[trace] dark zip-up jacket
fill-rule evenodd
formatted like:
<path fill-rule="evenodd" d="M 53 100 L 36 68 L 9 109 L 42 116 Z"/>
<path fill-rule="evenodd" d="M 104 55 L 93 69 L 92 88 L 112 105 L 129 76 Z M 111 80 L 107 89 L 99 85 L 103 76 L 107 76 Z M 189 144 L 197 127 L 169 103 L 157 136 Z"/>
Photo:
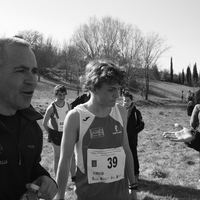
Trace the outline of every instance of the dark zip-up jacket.
<path fill-rule="evenodd" d="M 193 140 L 190 142 L 186 142 L 185 144 L 189 147 L 194 149 L 199 152 L 200 152 L 200 132 L 198 131 L 196 131 L 196 135 L 194 139 L 195 140 Z"/>
<path fill-rule="evenodd" d="M 144 125 L 145 125 L 143 121 L 141 113 L 132 102 L 131 107 L 127 109 L 128 113 L 127 127 L 127 131 L 129 143 L 130 146 L 135 145 L 133 146 L 137 146 L 138 140 L 138 133 L 142 131 L 144 129 Z"/>
<path fill-rule="evenodd" d="M 80 104 L 82 104 L 86 102 L 90 99 L 90 94 L 85 93 L 75 99 L 71 104 L 71 108 L 73 109 L 75 107 Z"/>
<path fill-rule="evenodd" d="M 195 149 L 195 150 L 200 152 L 200 133 L 198 129 L 199 128 L 200 120 L 200 104 L 198 104 L 200 103 L 196 104 L 193 110 L 192 115 L 190 119 L 190 125 L 195 131 L 196 129 L 195 133 L 196 132 L 195 138 L 190 142 L 186 142 L 185 144 L 189 147 Z"/>
<path fill-rule="evenodd" d="M 0 120 L 0 200 L 19 200 L 21 195 L 26 191 L 25 185 L 32 182 L 39 177 L 45 175 L 50 177 L 49 173 L 40 165 L 41 157 L 41 153 L 43 145 L 43 133 L 40 127 L 36 121 L 42 119 L 42 115 L 35 111 L 31 105 L 29 108 L 19 111 L 18 111 L 20 118 L 20 137 L 18 141 L 16 134 L 9 131 L 9 129 Z M 10 126 L 12 126 L 12 122 L 10 122 Z"/>

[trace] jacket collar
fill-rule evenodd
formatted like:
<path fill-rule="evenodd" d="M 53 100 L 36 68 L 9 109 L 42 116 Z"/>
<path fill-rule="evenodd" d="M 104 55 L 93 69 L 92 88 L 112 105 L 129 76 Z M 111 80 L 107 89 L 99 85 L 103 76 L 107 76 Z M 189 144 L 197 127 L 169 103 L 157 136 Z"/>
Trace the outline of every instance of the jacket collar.
<path fill-rule="evenodd" d="M 127 110 L 128 112 L 128 118 L 131 114 L 133 109 L 137 109 L 136 108 L 135 106 L 132 102 L 130 106 Z"/>
<path fill-rule="evenodd" d="M 32 105 L 30 105 L 29 108 L 24 109 L 20 110 L 18 110 L 19 113 L 25 117 L 32 121 L 35 120 L 39 120 L 43 118 L 43 116 L 38 112 L 34 109 Z"/>

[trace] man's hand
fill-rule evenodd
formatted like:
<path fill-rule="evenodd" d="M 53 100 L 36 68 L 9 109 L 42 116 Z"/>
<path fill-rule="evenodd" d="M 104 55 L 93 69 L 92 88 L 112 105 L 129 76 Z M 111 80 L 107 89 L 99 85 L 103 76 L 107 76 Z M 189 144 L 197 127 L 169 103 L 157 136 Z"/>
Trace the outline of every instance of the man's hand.
<path fill-rule="evenodd" d="M 47 176 L 42 176 L 40 177 L 33 182 L 35 184 L 39 186 L 40 187 L 37 193 L 38 197 L 39 197 L 46 200 L 52 200 L 55 196 L 57 192 L 57 186 L 55 182 L 50 178 Z M 30 188 L 30 184 L 28 184 L 26 186 L 28 190 Z"/>
<path fill-rule="evenodd" d="M 183 127 L 183 129 L 175 132 L 165 132 L 163 133 L 163 137 L 169 139 L 170 141 L 177 142 L 189 142 L 193 139 L 193 135 L 191 134 L 191 130 Z"/>

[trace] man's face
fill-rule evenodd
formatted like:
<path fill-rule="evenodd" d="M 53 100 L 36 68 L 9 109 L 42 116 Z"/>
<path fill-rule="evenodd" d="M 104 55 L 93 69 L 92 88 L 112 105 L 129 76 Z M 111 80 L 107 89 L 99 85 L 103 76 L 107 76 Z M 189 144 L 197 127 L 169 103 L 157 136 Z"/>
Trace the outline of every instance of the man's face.
<path fill-rule="evenodd" d="M 66 96 L 66 93 L 64 92 L 58 91 L 58 92 L 56 96 L 59 101 L 64 101 Z"/>
<path fill-rule="evenodd" d="M 123 105 L 127 108 L 129 108 L 130 107 L 132 102 L 130 98 L 131 97 L 123 97 Z"/>
<path fill-rule="evenodd" d="M 103 83 L 100 89 L 96 89 L 95 93 L 99 103 L 100 104 L 105 107 L 114 107 L 117 100 L 119 96 L 119 91 L 121 86 L 118 84 L 109 84 Z"/>
<path fill-rule="evenodd" d="M 29 107 L 32 99 L 33 93 L 37 85 L 37 76 L 36 78 L 37 70 L 37 65 L 35 57 L 32 51 L 28 47 L 16 45 L 6 46 L 6 61 L 5 65 L 0 68 L 0 113 L 7 115 L 11 115 L 15 113 L 19 109 L 23 109 Z"/>

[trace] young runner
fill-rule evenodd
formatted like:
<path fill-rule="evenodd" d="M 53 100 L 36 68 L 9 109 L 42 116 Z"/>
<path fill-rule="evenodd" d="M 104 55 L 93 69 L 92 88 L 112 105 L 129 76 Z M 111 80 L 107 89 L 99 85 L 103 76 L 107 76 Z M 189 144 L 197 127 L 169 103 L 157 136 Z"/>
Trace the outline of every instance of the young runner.
<path fill-rule="evenodd" d="M 54 170 L 56 176 L 57 171 L 58 163 L 60 156 L 60 148 L 62 137 L 64 120 L 69 110 L 71 109 L 69 104 L 66 100 L 67 90 L 65 86 L 63 85 L 56 85 L 54 89 L 55 99 L 48 107 L 45 113 L 43 121 L 43 125 L 45 129 L 48 133 L 49 134 L 48 139 L 48 141 L 52 144 L 54 151 Z M 75 179 L 75 173 L 76 169 L 75 162 L 75 158 L 73 155 L 73 159 L 72 164 L 70 170 L 73 183 Z"/>
<path fill-rule="evenodd" d="M 64 133 L 61 148 L 61 155 L 58 167 L 57 177 L 57 181 L 59 189 L 56 199 L 64 199 L 66 185 L 67 183 L 71 159 L 73 154 L 74 146 L 76 150 L 77 163 L 76 184 L 76 192 L 78 200 L 131 200 L 136 200 L 137 198 L 136 191 L 138 187 L 134 176 L 134 165 L 131 151 L 129 147 L 126 129 L 127 118 L 127 114 L 124 107 L 116 103 L 119 96 L 119 91 L 125 80 L 125 73 L 122 69 L 111 62 L 98 60 L 90 62 L 86 67 L 85 78 L 85 89 L 89 90 L 90 94 L 90 98 L 87 102 L 76 107 L 68 113 L 64 123 Z M 131 190 L 131 194 L 129 194 L 129 189 Z"/>

